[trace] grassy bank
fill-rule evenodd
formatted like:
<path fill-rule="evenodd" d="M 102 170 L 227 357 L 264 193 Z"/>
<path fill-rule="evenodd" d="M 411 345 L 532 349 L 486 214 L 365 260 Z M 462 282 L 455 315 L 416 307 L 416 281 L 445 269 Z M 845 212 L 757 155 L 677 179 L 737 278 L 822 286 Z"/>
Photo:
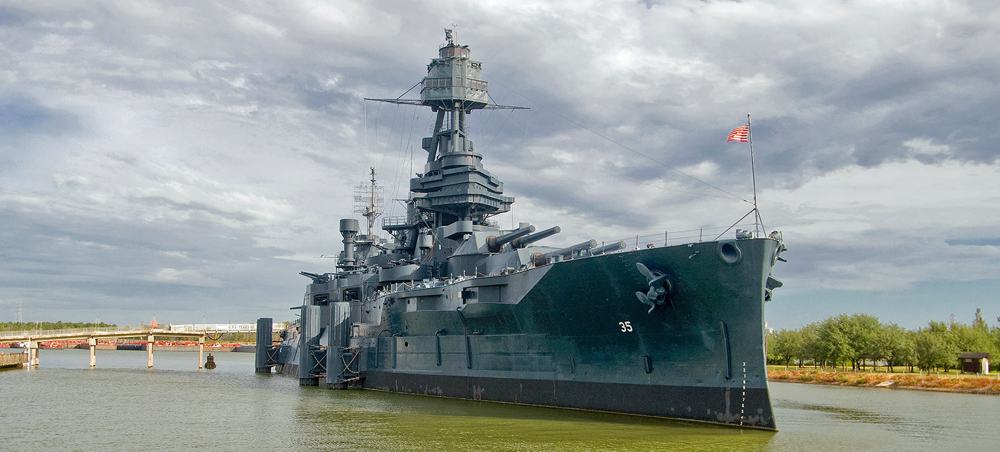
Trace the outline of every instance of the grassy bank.
<path fill-rule="evenodd" d="M 887 388 L 985 394 L 1000 395 L 1000 380 L 995 376 L 981 376 L 969 375 L 947 376 L 889 373 L 832 372 L 813 369 L 801 369 L 783 370 L 775 369 L 768 372 L 769 381 L 864 387 L 878 387 Z"/>

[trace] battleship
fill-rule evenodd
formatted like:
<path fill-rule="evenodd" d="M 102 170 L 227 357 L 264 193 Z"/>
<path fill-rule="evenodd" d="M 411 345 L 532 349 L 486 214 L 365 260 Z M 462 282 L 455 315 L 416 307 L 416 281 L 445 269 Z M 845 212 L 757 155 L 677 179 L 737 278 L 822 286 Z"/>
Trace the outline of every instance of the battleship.
<path fill-rule="evenodd" d="M 428 156 L 422 172 L 410 180 L 405 216 L 381 218 L 385 239 L 372 232 L 381 196 L 373 168 L 370 181 L 355 194 L 368 225 L 363 232 L 357 219 L 339 220 L 343 246 L 332 273 L 300 273 L 310 279 L 296 320 L 273 341 L 271 318 L 258 319 L 256 372 L 292 375 L 302 384 L 337 389 L 362 389 L 658 417 L 771 430 L 776 428 L 766 380 L 764 305 L 780 282 L 770 274 L 785 247 L 778 231 L 736 230 L 732 238 L 629 249 L 624 241 L 600 245 L 594 239 L 563 248 L 541 244 L 562 231 L 555 225 L 542 229 L 526 222 L 505 230 L 489 219 L 510 210 L 514 199 L 503 194 L 503 183 L 485 168 L 468 134 L 467 117 L 476 110 L 508 107 L 490 103 L 480 61 L 470 60 L 470 48 L 448 38 L 427 67 L 418 99 L 368 99 L 430 107 L 436 116 L 432 135 L 420 141 Z"/>

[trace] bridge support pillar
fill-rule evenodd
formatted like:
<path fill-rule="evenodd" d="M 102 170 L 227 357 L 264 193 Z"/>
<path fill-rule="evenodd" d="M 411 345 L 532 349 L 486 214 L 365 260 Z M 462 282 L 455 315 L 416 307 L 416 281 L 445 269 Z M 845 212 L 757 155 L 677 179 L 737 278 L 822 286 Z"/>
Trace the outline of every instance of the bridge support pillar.
<path fill-rule="evenodd" d="M 148 364 L 148 369 L 153 369 L 153 351 L 154 337 L 151 333 L 147 337 Z"/>
<path fill-rule="evenodd" d="M 28 343 L 29 351 L 29 366 L 33 368 L 37 368 L 39 363 L 39 342 L 29 339 Z"/>
<path fill-rule="evenodd" d="M 96 338 L 91 336 L 88 340 L 89 349 L 90 365 L 91 369 L 95 368 L 96 364 L 96 352 L 95 354 L 96 346 Z"/>
<path fill-rule="evenodd" d="M 199 339 L 199 356 L 198 367 L 199 371 L 202 371 L 204 364 L 204 352 L 205 336 L 201 336 Z"/>

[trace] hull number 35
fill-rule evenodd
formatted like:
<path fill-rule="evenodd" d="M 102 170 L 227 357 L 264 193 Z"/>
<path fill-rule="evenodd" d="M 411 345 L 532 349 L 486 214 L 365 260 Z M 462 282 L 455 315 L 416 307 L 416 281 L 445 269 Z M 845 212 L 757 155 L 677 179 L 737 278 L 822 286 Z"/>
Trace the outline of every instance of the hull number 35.
<path fill-rule="evenodd" d="M 618 322 L 621 332 L 633 332 L 633 328 L 630 322 L 631 321 L 621 321 L 619 322 Z"/>

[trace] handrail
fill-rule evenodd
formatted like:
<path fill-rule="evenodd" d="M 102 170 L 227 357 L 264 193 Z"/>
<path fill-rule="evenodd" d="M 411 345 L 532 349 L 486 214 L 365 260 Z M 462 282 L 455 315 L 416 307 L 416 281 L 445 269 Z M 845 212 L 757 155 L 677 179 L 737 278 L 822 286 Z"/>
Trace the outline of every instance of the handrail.
<path fill-rule="evenodd" d="M 152 333 L 158 336 L 169 336 L 173 333 L 233 333 L 237 332 L 248 333 L 256 333 L 256 324 L 241 324 L 237 325 L 217 324 L 209 324 L 205 325 L 169 325 L 165 327 L 153 327 L 149 325 L 110 327 L 100 327 L 44 330 L 39 329 L 16 331 L 0 331 L 0 339 L 70 336 L 82 336 L 90 334 L 137 334 Z M 280 331 L 287 327 L 287 322 L 279 322 L 272 326 L 272 331 Z"/>
<path fill-rule="evenodd" d="M 17 331 L 4 331 L 0 332 L 0 339 L 6 338 L 23 337 L 49 336 L 68 335 L 72 335 L 88 333 L 117 333 L 151 331 L 154 329 L 146 324 L 142 326 L 101 327 L 65 329 L 57 329 L 47 330 L 37 329 Z"/>

